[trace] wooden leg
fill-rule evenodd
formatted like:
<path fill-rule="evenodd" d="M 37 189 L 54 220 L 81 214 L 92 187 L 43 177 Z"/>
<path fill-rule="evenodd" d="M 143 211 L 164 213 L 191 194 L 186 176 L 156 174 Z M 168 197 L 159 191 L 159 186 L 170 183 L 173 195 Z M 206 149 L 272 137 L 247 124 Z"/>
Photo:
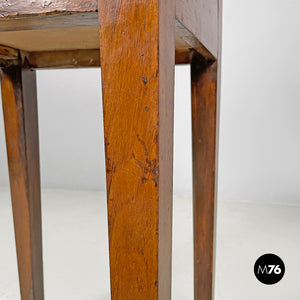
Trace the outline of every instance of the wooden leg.
<path fill-rule="evenodd" d="M 194 255 L 195 299 L 200 300 L 208 300 L 212 299 L 213 289 L 214 248 L 214 209 L 216 194 L 216 157 L 217 127 L 217 62 L 208 62 L 201 60 L 197 54 L 192 57 L 191 70 L 192 92 L 192 127 L 193 169 L 194 228 Z"/>
<path fill-rule="evenodd" d="M 43 300 L 43 294 L 42 245 L 41 222 L 40 185 L 39 162 L 38 124 L 37 113 L 36 82 L 35 71 L 16 66 L 1 70 L 1 78 L 3 109 L 6 134 L 8 160 L 12 201 L 18 262 L 21 297 L 22 300 Z"/>
<path fill-rule="evenodd" d="M 174 0 L 131 0 L 127 1 L 109 0 L 99 0 L 100 34 L 100 46 L 102 75 L 107 184 L 110 255 L 111 287 L 112 300 L 149 299 L 167 300 L 171 298 L 171 263 L 172 201 L 173 120 L 174 66 Z"/>

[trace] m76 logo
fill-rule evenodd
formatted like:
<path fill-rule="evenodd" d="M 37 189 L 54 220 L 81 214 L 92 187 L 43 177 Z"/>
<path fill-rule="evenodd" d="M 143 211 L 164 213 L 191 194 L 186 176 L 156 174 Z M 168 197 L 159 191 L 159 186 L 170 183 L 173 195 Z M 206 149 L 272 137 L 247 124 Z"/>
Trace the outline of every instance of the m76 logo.
<path fill-rule="evenodd" d="M 277 274 L 281 274 L 282 271 L 280 265 L 267 265 L 263 266 L 263 267 L 259 265 L 258 267 L 257 274 L 270 274 L 274 273 Z"/>
<path fill-rule="evenodd" d="M 254 273 L 256 277 L 260 282 L 264 284 L 271 285 L 277 283 L 283 278 L 285 271 L 285 266 L 282 260 L 279 256 L 272 254 L 267 254 L 260 256 L 255 263 L 254 268 Z"/>

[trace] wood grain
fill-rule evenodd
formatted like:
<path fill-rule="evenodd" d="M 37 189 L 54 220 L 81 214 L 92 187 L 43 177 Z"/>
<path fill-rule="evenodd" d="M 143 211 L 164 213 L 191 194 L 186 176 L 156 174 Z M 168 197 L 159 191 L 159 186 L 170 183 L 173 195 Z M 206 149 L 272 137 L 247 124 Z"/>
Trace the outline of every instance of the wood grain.
<path fill-rule="evenodd" d="M 98 26 L 97 0 L 79 0 L 75 1 L 69 0 L 65 1 L 59 0 L 29 0 L 31 1 L 23 0 L 0 0 L 0 32 L 44 29 L 65 28 L 71 27 L 94 26 Z"/>
<path fill-rule="evenodd" d="M 214 57 L 218 58 L 219 43 L 220 39 L 219 34 L 219 24 L 221 8 L 221 4 L 222 0 L 176 0 L 176 16 L 177 20 L 181 22 L 201 43 Z"/>
<path fill-rule="evenodd" d="M 99 33 L 98 26 L 83 26 L 79 27 L 46 29 L 35 30 L 13 31 L 0 32 L 0 44 L 2 44 L 17 49 L 25 51 L 32 51 L 36 52 L 41 51 L 57 51 L 87 49 L 99 49 Z"/>
<path fill-rule="evenodd" d="M 22 300 L 43 300 L 43 278 L 42 255 L 41 211 L 40 194 L 39 153 L 36 87 L 36 78 L 35 71 L 28 69 L 22 69 L 19 65 L 1 70 L 1 77 L 2 97 L 5 127 L 11 192 L 14 220 L 15 234 L 17 251 L 19 275 L 21 296 Z"/>
<path fill-rule="evenodd" d="M 29 62 L 30 67 L 40 69 L 46 68 L 50 69 L 63 68 L 79 68 L 100 67 L 100 49 L 89 49 L 87 50 L 78 50 L 56 51 L 50 51 L 32 52 L 28 53 L 26 52 L 22 52 L 23 61 Z M 175 51 L 175 58 L 176 64 L 186 64 L 190 62 L 190 54 L 185 50 L 181 51 Z"/>
<path fill-rule="evenodd" d="M 213 59 L 205 54 L 207 52 L 199 51 L 191 51 L 191 71 L 192 93 L 192 131 L 193 165 L 193 192 L 194 214 L 194 300 L 209 300 L 214 299 L 215 262 L 216 236 L 215 230 L 216 218 L 217 180 L 217 162 L 220 90 L 221 70 L 222 12 L 222 0 L 178 0 L 177 5 L 180 1 L 183 6 L 178 5 L 177 9 L 182 12 L 178 19 L 185 19 L 185 26 L 191 30 L 195 35 L 195 39 L 201 41 L 201 45 L 213 55 Z M 198 18 L 200 22 L 194 22 Z"/>
<path fill-rule="evenodd" d="M 97 0 L 41 0 L 0 0 L 0 17 L 10 17 L 23 15 L 46 14 L 72 13 L 85 12 L 97 12 Z"/>
<path fill-rule="evenodd" d="M 80 0 L 74 1 L 70 0 L 66 1 L 60 0 L 37 0 L 33 1 L 21 0 L 0 0 L 0 31 L 49 28 L 85 26 L 92 25 L 97 25 L 97 11 L 98 9 L 97 0 Z M 211 52 L 214 57 L 217 57 L 218 43 L 218 26 L 220 6 L 221 0 L 176 0 L 176 19 L 182 23 L 202 44 L 207 49 Z M 6 20 L 2 23 L 1 19 Z"/>
<path fill-rule="evenodd" d="M 100 53 L 99 49 L 89 49 L 85 50 L 76 50 L 56 51 L 29 52 L 31 53 L 21 52 L 22 59 L 24 63 L 28 63 L 32 68 L 47 68 L 51 69 L 62 68 L 79 68 L 96 67 L 100 67 Z"/>
<path fill-rule="evenodd" d="M 19 51 L 13 48 L 12 48 L 5 46 L 0 45 L 0 68 L 4 67 L 15 66 L 19 65 Z"/>
<path fill-rule="evenodd" d="M 171 298 L 171 272 L 172 186 L 173 131 L 173 108 L 175 48 L 174 31 L 175 9 L 173 0 L 131 0 L 127 1 L 107 0 L 99 0 L 100 36 L 100 47 L 102 74 L 107 182 L 111 284 L 112 299 L 157 299 L 166 300 Z"/>
<path fill-rule="evenodd" d="M 97 15 L 98 6 L 96 0 L 82 0 L 74 1 L 70 0 L 66 1 L 58 0 L 42 0 L 28 1 L 24 0 L 20 1 L 14 0 L 0 0 L 0 32 L 4 32 L 13 31 L 38 30 L 81 27 L 86 26 L 98 26 L 98 13 Z M 219 12 L 221 9 L 221 0 L 176 0 L 176 18 L 178 22 L 175 27 L 181 30 L 178 26 L 179 22 L 189 34 L 181 37 L 186 40 L 188 44 L 193 44 L 202 51 L 209 53 L 214 57 L 218 57 L 218 44 L 219 38 L 218 34 Z M 63 50 L 77 50 L 81 48 L 68 48 Z M 23 50 L 28 50 L 24 48 L 11 45 L 13 47 Z M 48 30 L 45 36 L 52 34 Z M 19 42 L 23 40 L 18 38 Z M 43 49 L 49 51 L 52 49 Z M 201 54 L 205 57 L 207 55 Z"/>
<path fill-rule="evenodd" d="M 177 20 L 176 19 L 175 36 L 176 46 L 176 50 L 178 51 L 182 48 L 183 52 L 187 52 L 190 53 L 191 48 L 192 49 L 199 53 L 204 59 L 209 60 L 215 60 L 216 58 L 199 40 L 195 37 L 193 33 L 186 28 L 182 23 Z"/>
<path fill-rule="evenodd" d="M 9 47 L 29 52 L 34 52 L 34 59 L 39 56 L 43 59 L 50 56 L 49 53 L 53 52 L 51 65 L 58 66 L 61 61 L 63 67 L 66 65 L 71 68 L 70 61 L 70 56 L 72 53 L 75 55 L 74 60 L 78 62 L 78 55 L 88 54 L 88 56 L 93 52 L 84 51 L 79 54 L 79 50 L 94 50 L 99 49 L 99 30 L 98 26 L 79 26 L 77 27 L 70 27 L 54 28 L 14 31 L 10 31 L 0 32 L 0 44 L 4 44 Z M 205 57 L 214 58 L 193 35 L 180 23 L 176 21 L 175 30 L 175 56 L 177 64 L 189 63 L 190 61 L 189 57 L 190 49 L 193 48 Z M 54 63 L 54 58 L 57 54 L 57 63 Z M 80 64 L 73 64 L 74 68 L 80 66 Z M 66 62 L 63 62 L 64 54 L 66 57 Z M 79 59 L 84 62 L 86 59 Z M 89 63 L 85 66 L 89 67 Z M 99 61 L 99 56 L 97 60 Z"/>
<path fill-rule="evenodd" d="M 214 62 L 205 60 L 194 52 L 191 64 L 192 96 L 192 138 L 193 160 L 193 184 L 194 218 L 194 255 L 195 299 L 200 300 L 209 300 L 213 298 L 214 243 L 215 204 L 217 180 L 216 169 L 218 116 L 217 112 L 218 106 L 217 80 L 218 74 L 217 68 L 218 62 Z"/>
<path fill-rule="evenodd" d="M 75 12 L 61 12 L 57 14 L 41 14 L 23 15 L 12 17 L 1 17 L 0 13 L 0 32 L 9 32 L 7 31 L 16 32 L 21 31 L 32 30 L 66 28 L 70 28 L 88 26 L 98 26 L 98 16 L 97 12 L 73 13 Z"/>
<path fill-rule="evenodd" d="M 4 46 L 0 45 L 0 59 L 7 60 L 13 60 L 18 59 L 19 54 L 18 50 Z"/>

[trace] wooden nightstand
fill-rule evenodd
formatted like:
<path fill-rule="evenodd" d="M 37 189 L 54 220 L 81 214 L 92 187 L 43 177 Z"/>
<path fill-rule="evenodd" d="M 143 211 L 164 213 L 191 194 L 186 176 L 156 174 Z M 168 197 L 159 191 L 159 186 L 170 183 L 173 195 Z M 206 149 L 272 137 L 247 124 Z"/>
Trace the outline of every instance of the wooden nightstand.
<path fill-rule="evenodd" d="M 73 68 L 102 66 L 102 76 L 107 185 L 110 255 L 111 289 L 112 299 L 130 300 L 171 299 L 172 198 L 173 156 L 173 118 L 174 64 L 191 63 L 192 99 L 193 162 L 195 267 L 195 299 L 202 300 L 212 299 L 213 289 L 214 239 L 214 212 L 216 193 L 216 171 L 221 36 L 221 0 L 102 0 L 66 0 L 34 0 L 28 1 L 0 0 L 0 61 L 2 94 L 10 178 L 20 282 L 22 300 L 44 300 L 43 281 L 38 124 L 35 68 Z"/>

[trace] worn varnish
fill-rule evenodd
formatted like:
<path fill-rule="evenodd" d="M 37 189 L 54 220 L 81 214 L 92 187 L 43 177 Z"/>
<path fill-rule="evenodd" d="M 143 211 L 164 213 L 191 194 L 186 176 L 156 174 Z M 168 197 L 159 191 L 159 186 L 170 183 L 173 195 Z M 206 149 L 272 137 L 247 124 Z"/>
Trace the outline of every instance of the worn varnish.
<path fill-rule="evenodd" d="M 200 300 L 205 300 L 212 299 L 213 287 L 214 251 L 214 234 L 216 186 L 216 150 L 218 117 L 217 110 L 218 106 L 217 81 L 217 68 L 218 62 L 214 61 L 206 61 L 194 52 L 191 64 L 192 98 L 192 124 L 193 190 L 194 214 L 194 265 L 195 287 L 195 299 Z"/>
<path fill-rule="evenodd" d="M 90 53 L 86 50 L 99 50 L 99 30 L 98 26 L 79 26 L 77 27 L 71 27 L 39 29 L 29 30 L 0 32 L 0 45 L 5 44 L 6 46 L 28 52 L 35 52 L 34 56 L 37 57 L 39 52 L 42 58 L 44 58 L 52 52 L 52 62 L 49 66 L 50 68 L 53 63 L 56 66 L 62 61 L 64 55 L 67 55 L 66 61 L 70 67 L 70 61 L 68 61 L 72 52 L 78 57 L 80 51 L 83 51 L 80 56 Z M 185 28 L 182 24 L 177 21 L 175 28 L 175 52 L 176 64 L 190 63 L 189 55 L 190 49 L 194 49 L 200 53 L 205 57 L 211 58 L 213 57 L 203 45 L 194 37 L 192 33 Z M 57 63 L 54 63 L 55 56 L 58 59 Z M 79 67 L 80 65 L 72 64 L 76 67 Z M 65 63 L 62 63 L 61 67 L 64 67 Z M 89 67 L 91 65 L 88 64 L 85 66 Z M 68 50 L 70 54 L 66 54 Z M 44 63 L 42 67 L 46 67 Z"/>
<path fill-rule="evenodd" d="M 190 7 L 185 7 L 182 17 L 189 14 L 188 10 L 194 7 L 203 7 L 198 16 L 200 23 L 192 25 L 194 18 L 185 21 L 185 27 L 190 25 L 195 28 L 199 25 L 196 36 L 201 42 L 213 55 L 216 59 L 212 59 L 208 56 L 203 55 L 204 52 L 191 52 L 192 111 L 193 186 L 194 226 L 194 300 L 209 300 L 214 298 L 215 258 L 215 251 L 216 247 L 215 243 L 217 184 L 217 161 L 219 114 L 221 67 L 221 41 L 222 23 L 221 0 L 212 1 L 202 0 L 190 0 Z M 207 24 L 201 28 L 202 23 Z"/>
<path fill-rule="evenodd" d="M 42 244 L 40 190 L 38 131 L 36 88 L 36 80 L 35 71 L 27 69 L 23 69 L 19 66 L 2 69 L 1 76 L 2 97 L 5 127 L 11 192 L 17 252 L 20 286 L 22 300 L 43 300 L 43 294 Z"/>
<path fill-rule="evenodd" d="M 18 59 L 19 52 L 18 51 L 18 50 L 4 46 L 1 46 L 0 44 L 0 59 L 5 60 L 13 60 Z"/>
<path fill-rule="evenodd" d="M 0 45 L 0 68 L 2 67 L 6 67 L 20 64 L 19 59 L 19 51 L 15 49 L 8 47 Z"/>
<path fill-rule="evenodd" d="M 23 58 L 29 63 L 32 68 L 47 68 L 51 69 L 60 68 L 79 68 L 96 67 L 100 67 L 100 55 L 99 49 L 90 49 L 86 50 L 81 50 L 59 51 L 54 51 L 32 52 L 28 53 L 24 52 Z M 176 50 L 175 55 L 175 59 L 177 64 L 185 64 L 189 63 L 190 59 L 189 53 L 185 51 L 181 52 Z"/>
<path fill-rule="evenodd" d="M 58 68 L 79 68 L 96 67 L 100 67 L 100 55 L 99 49 L 90 49 L 86 50 L 52 51 L 32 52 L 29 53 L 25 52 L 21 52 L 22 59 L 24 63 L 28 62 L 32 68 L 49 68 L 53 69 Z"/>
<path fill-rule="evenodd" d="M 0 60 L 1 58 L 1 52 L 6 53 L 9 48 L 11 52 L 18 53 L 17 49 L 30 53 L 34 60 L 30 66 L 37 67 L 62 67 L 82 67 L 99 66 L 99 30 L 98 26 L 82 26 L 79 27 L 31 30 L 17 31 L 12 31 L 0 32 L 0 45 L 5 44 L 2 52 L 0 47 Z M 189 63 L 189 49 L 193 48 L 200 52 L 209 54 L 201 45 L 197 39 L 193 38 L 191 32 L 187 31 L 182 25 L 177 22 L 175 29 L 175 45 L 176 49 L 175 53 L 176 63 L 179 64 Z M 36 60 L 42 62 L 46 57 L 49 62 L 49 66 L 44 62 L 40 65 L 36 64 Z M 89 63 L 88 59 L 91 54 L 94 62 Z M 95 61 L 95 56 L 97 56 L 98 65 Z M 73 59 L 70 55 L 74 55 Z"/>
<path fill-rule="evenodd" d="M 104 121 L 106 160 L 110 255 L 111 287 L 112 299 L 157 299 L 166 300 L 171 298 L 171 255 L 172 187 L 173 127 L 174 62 L 174 36 L 175 6 L 172 0 L 155 0 L 103 1 L 99 0 L 100 36 L 100 47 L 102 74 Z"/>
<path fill-rule="evenodd" d="M 171 298 L 171 277 L 173 114 L 174 63 L 191 63 L 192 91 L 193 172 L 194 208 L 195 300 L 209 300 L 213 298 L 214 243 L 218 126 L 218 102 L 220 90 L 221 0 L 99 0 L 99 23 L 98 18 L 98 4 L 96 0 L 63 1 L 59 0 L 42 0 L 30 1 L 0 0 L 0 60 L 3 104 L 6 132 L 19 270 L 22 300 L 43 300 L 43 286 L 38 137 L 35 74 L 30 68 L 57 68 L 98 67 L 101 61 L 102 75 L 107 185 L 112 299 L 155 299 L 166 300 Z"/>
<path fill-rule="evenodd" d="M 1 17 L 10 17 L 26 15 L 41 14 L 78 13 L 81 12 L 93 12 L 97 11 L 97 0 L 41 0 L 1 0 L 0 5 Z"/>
<path fill-rule="evenodd" d="M 0 0 L 0 31 L 15 30 L 21 30 L 70 27 L 85 26 L 93 26 L 97 25 L 97 15 L 98 5 L 97 0 L 79 0 L 75 1 L 71 0 L 34 0 L 29 1 L 25 0 Z M 218 28 L 220 5 L 220 0 L 176 0 L 176 19 L 182 23 L 215 57 L 217 56 L 218 44 L 219 40 L 218 35 Z"/>
<path fill-rule="evenodd" d="M 21 50 L 38 52 L 38 51 L 78 50 L 83 49 L 96 49 L 99 45 L 97 28 L 98 26 L 98 6 L 96 0 L 83 1 L 42 0 L 32 1 L 0 0 L 0 44 Z M 218 25 L 218 0 L 176 0 L 176 21 L 175 25 L 176 57 L 176 63 L 187 63 L 189 49 L 194 49 L 200 53 L 203 57 L 210 56 L 217 57 L 217 52 L 215 48 L 218 40 L 217 31 L 215 27 Z"/>
<path fill-rule="evenodd" d="M 72 27 L 48 29 L 29 30 L 17 31 L 10 31 L 0 32 L 0 43 L 13 48 L 30 52 L 56 51 L 73 50 L 99 49 L 99 33 L 98 26 L 81 26 L 79 27 Z"/>

